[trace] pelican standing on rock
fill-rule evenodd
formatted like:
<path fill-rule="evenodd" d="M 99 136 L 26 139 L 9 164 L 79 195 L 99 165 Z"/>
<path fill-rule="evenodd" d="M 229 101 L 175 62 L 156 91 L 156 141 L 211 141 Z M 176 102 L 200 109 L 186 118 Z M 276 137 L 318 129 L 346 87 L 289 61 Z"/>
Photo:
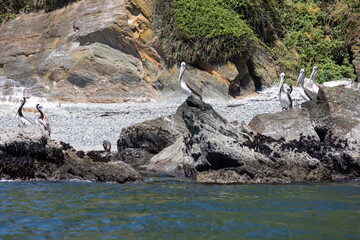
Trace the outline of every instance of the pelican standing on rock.
<path fill-rule="evenodd" d="M 286 90 L 284 89 L 285 73 L 281 73 L 280 76 L 280 84 L 278 94 L 279 100 L 283 111 L 284 110 L 291 109 L 292 107 L 292 100 L 289 91 L 290 89 L 292 92 L 292 86 L 288 91 L 288 89 Z"/>
<path fill-rule="evenodd" d="M 16 118 L 17 118 L 19 128 L 20 127 L 28 126 L 31 125 L 35 123 L 28 118 L 23 115 L 22 110 L 23 107 L 26 101 L 26 99 L 24 96 L 23 99 L 19 102 L 21 102 L 20 106 L 17 111 L 15 117 Z"/>
<path fill-rule="evenodd" d="M 311 91 L 306 87 L 305 88 L 304 81 L 306 73 L 306 71 L 305 69 L 301 69 L 300 72 L 297 82 L 296 86 L 298 86 L 300 83 L 300 94 L 302 98 L 306 101 L 311 101 L 316 99 L 316 94 Z"/>
<path fill-rule="evenodd" d="M 49 134 L 50 136 L 51 132 L 49 120 L 46 115 L 43 111 L 43 107 L 38 104 L 37 103 L 36 108 L 40 114 L 41 115 L 37 117 L 36 116 L 34 120 L 35 124 L 42 126 Z"/>
<path fill-rule="evenodd" d="M 319 92 L 319 88 L 317 84 L 316 83 L 316 75 L 318 71 L 318 67 L 316 66 L 314 66 L 310 78 L 305 78 L 304 81 L 304 87 L 308 89 L 310 91 L 317 96 L 318 92 Z"/>
<path fill-rule="evenodd" d="M 108 140 L 104 140 L 103 143 L 104 150 L 110 153 L 111 151 L 111 144 Z"/>
<path fill-rule="evenodd" d="M 190 82 L 183 80 L 183 75 L 185 71 L 186 67 L 186 63 L 182 61 L 179 75 L 179 79 L 181 84 L 182 89 L 190 95 L 194 95 L 198 97 L 201 101 L 202 99 L 202 93 L 200 88 L 194 84 Z"/>

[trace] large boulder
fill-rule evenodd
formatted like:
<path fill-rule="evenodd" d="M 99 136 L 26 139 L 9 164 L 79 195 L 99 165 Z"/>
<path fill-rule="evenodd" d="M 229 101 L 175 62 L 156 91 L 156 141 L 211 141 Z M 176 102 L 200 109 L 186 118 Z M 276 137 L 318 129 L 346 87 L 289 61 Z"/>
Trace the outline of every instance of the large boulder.
<path fill-rule="evenodd" d="M 288 141 L 296 139 L 300 139 L 302 135 L 314 137 L 315 139 L 319 140 L 317 133 L 312 125 L 310 118 L 309 111 L 304 108 L 299 109 L 293 109 L 286 111 L 274 113 L 269 113 L 259 114 L 254 117 L 249 123 L 249 125 L 255 132 L 278 139 L 283 138 Z"/>
<path fill-rule="evenodd" d="M 199 182 L 211 182 L 222 183 L 226 182 L 222 177 L 224 172 L 231 171 L 235 171 L 239 176 L 239 178 L 229 178 L 230 184 L 235 179 L 242 183 L 294 182 L 307 181 L 317 181 L 326 180 L 330 178 L 329 172 L 324 168 L 319 160 L 310 156 L 305 152 L 298 152 L 284 148 L 285 141 L 280 140 L 276 140 L 272 138 L 257 134 L 244 124 L 236 125 L 229 123 L 213 110 L 211 106 L 195 99 L 190 98 L 186 102 L 188 108 L 183 113 L 184 120 L 189 130 L 190 134 L 185 140 L 188 156 L 193 160 L 192 164 L 198 172 L 195 178 Z"/>
<path fill-rule="evenodd" d="M 309 110 L 311 122 L 319 136 L 321 140 L 323 140 L 334 137 L 345 139 L 345 136 L 355 127 L 360 123 L 360 91 L 355 90 L 342 87 L 336 87 L 332 88 L 323 87 L 320 90 L 316 101 L 311 101 L 303 103 L 301 106 Z"/>
<path fill-rule="evenodd" d="M 193 162 L 191 161 L 187 163 L 185 157 L 186 159 L 186 153 L 185 155 L 186 148 L 183 137 L 179 137 L 173 144 L 165 148 L 160 152 L 151 158 L 146 168 L 149 171 L 154 171 L 160 173 L 164 173 L 183 176 L 185 175 L 184 170 L 184 164 L 190 164 Z"/>
<path fill-rule="evenodd" d="M 142 181 L 142 177 L 128 165 L 122 162 L 95 162 L 87 156 L 76 151 L 67 144 L 63 143 L 59 143 L 51 139 L 46 132 L 36 125 L 33 125 L 25 128 L 7 129 L 0 129 L 0 178 L 18 180 L 67 180 L 74 179 L 87 180 L 95 182 L 114 182 L 121 183 Z"/>
<path fill-rule="evenodd" d="M 188 131 L 183 120 L 181 113 L 181 108 L 179 108 L 175 114 L 154 119 L 130 126 L 122 129 L 117 144 L 118 153 L 117 155 L 118 159 L 123 161 L 137 168 L 141 166 L 146 166 L 152 157 L 171 145 L 180 137 L 188 133 Z"/>
<path fill-rule="evenodd" d="M 269 136 L 277 138 L 284 138 L 288 141 L 301 138 L 301 135 L 313 137 L 322 141 L 329 140 L 332 138 L 338 138 L 343 140 L 360 139 L 360 135 L 355 135 L 358 133 L 355 129 L 360 123 L 360 91 L 342 87 L 321 87 L 318 95 L 316 101 L 312 101 L 304 102 L 301 109 L 293 109 L 286 111 L 275 113 L 270 113 L 257 115 L 250 121 L 249 126 L 256 132 Z"/>

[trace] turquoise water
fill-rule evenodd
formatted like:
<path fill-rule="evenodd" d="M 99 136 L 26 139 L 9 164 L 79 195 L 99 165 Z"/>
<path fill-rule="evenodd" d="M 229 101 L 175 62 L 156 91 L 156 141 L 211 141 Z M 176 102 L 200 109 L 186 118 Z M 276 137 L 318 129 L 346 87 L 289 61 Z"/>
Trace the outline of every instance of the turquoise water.
<path fill-rule="evenodd" d="M 128 184 L 124 185 L 77 182 L 0 182 L 0 239 L 360 239 L 360 182 L 329 184 L 261 185 L 202 185 L 178 181 L 168 178 L 148 179 L 146 184 Z"/>

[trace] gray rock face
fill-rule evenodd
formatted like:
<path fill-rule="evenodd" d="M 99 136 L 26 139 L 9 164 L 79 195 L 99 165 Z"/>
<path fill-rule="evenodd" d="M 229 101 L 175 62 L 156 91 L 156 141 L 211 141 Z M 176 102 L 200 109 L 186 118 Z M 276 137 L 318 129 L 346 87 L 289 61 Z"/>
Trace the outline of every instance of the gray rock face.
<path fill-rule="evenodd" d="M 322 87 L 320 90 L 316 101 L 303 103 L 301 109 L 297 109 L 271 114 L 261 114 L 256 116 L 250 121 L 249 126 L 255 131 L 262 134 L 273 137 L 278 139 L 282 137 L 288 141 L 300 138 L 301 135 L 310 136 L 318 140 L 327 141 L 334 137 L 344 140 L 349 139 L 356 139 L 356 134 L 359 139 L 360 135 L 357 135 L 356 127 L 360 124 L 360 92 L 349 88 L 337 87 L 332 88 Z"/>
<path fill-rule="evenodd" d="M 120 160 L 126 159 L 125 162 L 135 167 L 142 165 L 147 165 L 152 157 L 157 154 L 165 148 L 171 145 L 180 137 L 186 134 L 188 130 L 187 129 L 182 118 L 180 107 L 175 114 L 147 121 L 128 127 L 122 129 L 120 136 L 117 142 L 118 156 Z"/>
<path fill-rule="evenodd" d="M 223 183 L 227 181 L 222 178 L 224 172 L 231 171 L 235 171 L 240 176 L 236 177 L 231 173 L 230 182 L 237 178 L 239 182 L 254 183 L 281 182 L 319 181 L 329 179 L 329 172 L 322 166 L 320 161 L 310 156 L 305 152 L 300 153 L 283 147 L 287 145 L 282 141 L 254 133 L 250 128 L 244 125 L 234 125 L 227 122 L 211 108 L 212 107 L 194 99 L 187 99 L 188 110 L 183 113 L 185 123 L 189 129 L 190 135 L 185 141 L 188 155 L 194 160 L 193 164 L 199 173 L 196 177 L 197 181 L 202 182 L 214 182 Z"/>
<path fill-rule="evenodd" d="M 67 180 L 72 179 L 89 180 L 95 182 L 114 182 L 121 183 L 142 181 L 142 177 L 128 165 L 122 162 L 95 162 L 90 158 L 79 152 L 77 153 L 70 145 L 63 143 L 59 143 L 51 140 L 47 133 L 38 126 L 33 125 L 25 128 L 7 129 L 0 129 L 0 178 L 18 180 Z"/>
<path fill-rule="evenodd" d="M 329 88 L 323 87 L 319 92 L 316 102 L 307 102 L 302 104 L 302 107 L 307 108 L 309 111 L 311 121 L 320 138 L 325 140 L 332 137 L 336 137 L 342 139 L 355 127 L 360 123 L 360 91 L 357 90 L 340 87 Z"/>
<path fill-rule="evenodd" d="M 286 142 L 283 138 L 276 139 L 254 132 L 251 128 L 243 124 L 229 123 L 213 110 L 211 106 L 193 97 L 189 97 L 178 109 L 175 115 L 166 117 L 180 119 L 176 128 L 168 128 L 168 134 L 173 136 L 167 144 L 160 144 L 156 151 L 161 150 L 157 153 L 153 151 L 154 156 L 147 162 L 147 170 L 179 175 L 184 175 L 194 178 L 197 182 L 220 183 L 270 183 L 275 182 L 286 183 L 291 182 L 324 181 L 341 178 L 360 176 L 360 162 L 343 150 L 347 142 L 330 140 L 321 142 L 316 136 L 302 136 Z M 149 141 L 145 138 L 140 137 L 138 142 L 142 142 L 144 149 L 154 149 L 154 147 L 149 148 L 154 142 L 152 137 Z M 156 119 L 157 126 L 166 125 L 165 118 Z M 133 128 L 123 130 L 137 133 L 142 123 Z M 137 142 L 134 138 L 131 142 Z M 158 134 L 157 129 L 154 134 Z M 186 129 L 181 131 L 177 129 Z"/>
<path fill-rule="evenodd" d="M 183 137 L 179 137 L 173 144 L 164 149 L 159 153 L 150 159 L 146 169 L 150 171 L 160 172 L 161 173 L 165 173 L 184 176 L 184 164 L 187 164 L 185 152 L 186 148 Z M 191 164 L 191 162 L 188 163 Z"/>
<path fill-rule="evenodd" d="M 252 129 L 258 133 L 278 139 L 283 138 L 288 141 L 296 139 L 299 140 L 301 135 L 310 136 L 319 141 L 319 138 L 311 123 L 310 118 L 309 111 L 304 108 L 299 109 L 293 109 L 286 111 L 269 114 L 261 114 L 257 115 L 250 121 L 249 125 Z"/>

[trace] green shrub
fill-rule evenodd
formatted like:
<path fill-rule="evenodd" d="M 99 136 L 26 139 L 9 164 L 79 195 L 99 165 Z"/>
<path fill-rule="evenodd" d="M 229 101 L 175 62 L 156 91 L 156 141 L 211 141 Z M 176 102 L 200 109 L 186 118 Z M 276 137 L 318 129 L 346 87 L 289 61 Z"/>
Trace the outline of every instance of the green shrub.
<path fill-rule="evenodd" d="M 243 19 L 241 19 L 237 12 L 231 9 L 221 0 L 179 0 L 173 1 L 159 0 L 156 5 L 154 22 L 155 30 L 159 37 L 159 44 L 164 52 L 168 62 L 173 63 L 184 61 L 193 63 L 226 61 L 236 56 L 252 53 L 255 48 L 258 40 L 252 30 Z"/>
<path fill-rule="evenodd" d="M 329 7 L 323 6 L 317 1 L 292 1 L 286 1 L 280 19 L 285 31 L 283 39 L 284 46 L 275 45 L 271 48 L 271 52 L 286 71 L 297 73 L 304 67 L 310 73 L 314 65 L 319 66 L 319 71 L 317 81 L 321 83 L 327 81 L 336 79 L 347 78 L 355 79 L 354 69 L 350 62 L 350 58 L 347 47 L 347 41 L 349 37 L 341 28 L 344 28 L 339 23 L 335 26 L 329 24 L 334 22 L 329 20 Z M 353 22 L 347 24 L 346 26 L 353 25 Z"/>
<path fill-rule="evenodd" d="M 347 46 L 350 39 L 359 34 L 360 16 L 360 1 L 345 0 L 329 1 L 307 0 L 288 0 L 284 1 L 272 0 L 176 0 L 169 1 L 162 0 L 156 0 L 154 27 L 159 39 L 159 44 L 169 62 L 173 63 L 184 61 L 194 63 L 206 61 L 224 61 L 244 55 L 251 55 L 259 39 L 265 43 L 271 54 L 281 67 L 281 71 L 287 72 L 289 76 L 297 76 L 302 67 L 311 72 L 313 66 L 317 65 L 319 69 L 317 81 L 322 82 L 345 77 L 355 79 L 354 69 L 350 62 Z"/>
<path fill-rule="evenodd" d="M 48 12 L 64 6 L 69 3 L 77 0 L 0 0 L 0 24 L 1 24 L 14 18 L 21 12 L 28 12 L 36 10 L 40 10 L 43 9 Z"/>

